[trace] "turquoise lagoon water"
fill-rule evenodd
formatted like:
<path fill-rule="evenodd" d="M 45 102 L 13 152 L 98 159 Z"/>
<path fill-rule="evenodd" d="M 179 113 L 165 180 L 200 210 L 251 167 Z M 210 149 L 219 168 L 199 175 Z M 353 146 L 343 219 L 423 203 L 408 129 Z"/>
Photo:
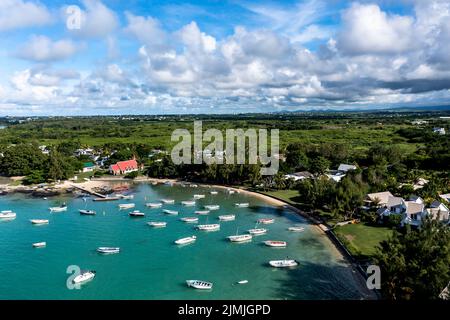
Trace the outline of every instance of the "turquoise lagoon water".
<path fill-rule="evenodd" d="M 0 210 L 12 210 L 17 213 L 17 219 L 0 223 L 0 299 L 358 299 L 367 297 L 360 291 L 351 268 L 338 255 L 328 239 L 302 218 L 288 210 L 276 208 L 257 198 L 241 194 L 230 195 L 220 190 L 218 195 L 209 195 L 209 188 L 195 188 L 175 186 L 136 184 L 134 188 L 135 199 L 109 202 L 95 202 L 67 196 L 44 200 L 20 194 L 9 195 L 0 198 Z M 178 218 L 192 215 L 206 204 L 220 204 L 220 210 L 211 212 L 209 216 L 200 216 L 200 222 L 215 223 L 219 214 L 236 213 L 236 221 L 222 222 L 220 231 L 207 233 L 195 230 L 195 225 L 182 222 Z M 254 228 L 256 219 L 274 217 L 275 223 L 264 227 L 269 229 L 268 234 L 256 237 L 249 243 L 230 243 L 225 237 Z M 68 265 L 78 265 L 82 269 L 97 270 L 97 276 L 79 290 L 69 290 L 65 284 L 69 276 L 66 272 Z M 176 203 L 162 208 L 180 210 L 180 216 L 163 215 L 162 210 L 146 208 L 145 203 L 164 198 L 176 199 Z M 300 260 L 300 266 L 292 270 L 270 268 L 267 264 L 269 260 L 282 259 L 287 256 Z M 214 282 L 214 288 L 210 291 L 201 291 L 188 288 L 185 283 L 185 279 L 199 279 Z M 136 208 L 146 213 L 145 218 L 129 218 L 128 211 L 118 210 L 118 203 L 136 202 Z M 96 253 L 95 249 L 100 246 L 121 246 L 121 254 L 103 256 Z M 197 200 L 196 207 L 182 207 L 179 201 L 191 199 L 193 194 L 206 193 L 206 199 Z M 173 240 L 192 235 L 198 236 L 196 243 L 180 247 L 173 244 Z M 262 244 L 262 240 L 284 240 L 288 242 L 288 248 L 270 248 Z M 69 208 L 67 212 L 50 213 L 48 207 L 58 205 L 65 201 Z M 151 228 L 145 223 L 151 220 L 168 221 L 167 228 Z M 306 230 L 300 233 L 287 232 L 287 228 L 294 224 L 303 224 Z M 50 224 L 41 226 L 32 226 L 28 219 L 50 219 Z M 80 216 L 78 209 L 85 208 L 97 210 L 97 216 Z M 32 248 L 31 243 L 47 241 L 47 247 L 38 249 Z M 250 208 L 235 208 L 235 202 L 250 202 Z M 236 281 L 247 279 L 249 284 L 236 285 Z"/>

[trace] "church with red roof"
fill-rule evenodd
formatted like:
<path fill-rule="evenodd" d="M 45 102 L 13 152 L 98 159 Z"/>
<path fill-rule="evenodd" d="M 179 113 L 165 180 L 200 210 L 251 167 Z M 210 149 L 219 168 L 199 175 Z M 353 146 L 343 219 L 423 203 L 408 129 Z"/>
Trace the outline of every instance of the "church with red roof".
<path fill-rule="evenodd" d="M 115 164 L 110 165 L 109 169 L 110 173 L 114 175 L 118 175 L 127 174 L 134 171 L 137 171 L 139 167 L 137 161 L 134 159 L 130 160 L 124 161 L 120 161 Z"/>

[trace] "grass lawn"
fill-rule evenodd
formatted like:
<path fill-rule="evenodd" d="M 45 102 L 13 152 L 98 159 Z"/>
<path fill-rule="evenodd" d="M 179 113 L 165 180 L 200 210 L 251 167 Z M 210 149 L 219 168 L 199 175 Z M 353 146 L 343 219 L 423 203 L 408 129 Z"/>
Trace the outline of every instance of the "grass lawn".
<path fill-rule="evenodd" d="M 281 199 L 292 205 L 295 205 L 299 203 L 295 200 L 298 199 L 299 193 L 297 190 L 276 190 L 278 191 L 274 191 L 262 192 L 262 193 Z"/>
<path fill-rule="evenodd" d="M 372 257 L 376 253 L 376 248 L 381 241 L 387 239 L 393 232 L 393 230 L 389 228 L 380 226 L 371 226 L 360 223 L 361 224 L 350 224 L 337 227 L 333 230 L 339 239 L 344 243 L 351 254 L 358 258 L 363 259 Z"/>

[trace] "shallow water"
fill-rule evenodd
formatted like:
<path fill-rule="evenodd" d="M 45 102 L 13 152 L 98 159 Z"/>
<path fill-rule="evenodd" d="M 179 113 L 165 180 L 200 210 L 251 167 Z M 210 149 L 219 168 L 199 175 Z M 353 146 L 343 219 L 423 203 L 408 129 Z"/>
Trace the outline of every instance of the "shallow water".
<path fill-rule="evenodd" d="M 210 188 L 195 188 L 174 186 L 138 184 L 134 188 L 135 199 L 107 202 L 93 202 L 91 198 L 84 202 L 82 198 L 60 197 L 46 200 L 33 198 L 19 194 L 8 195 L 0 198 L 0 210 L 12 210 L 18 214 L 16 220 L 0 222 L 0 299 L 360 299 L 364 297 L 354 279 L 351 268 L 341 260 L 327 238 L 302 218 L 288 210 L 273 207 L 261 200 L 248 195 L 238 194 L 229 195 L 220 189 L 218 195 L 209 195 Z M 213 211 L 207 216 L 199 216 L 201 223 L 218 223 L 217 215 L 235 213 L 236 221 L 221 222 L 221 231 L 207 233 L 195 230 L 195 224 L 187 224 L 178 219 L 184 216 L 195 216 L 194 211 L 202 209 L 205 204 L 220 204 L 220 210 Z M 225 237 L 255 227 L 256 219 L 274 217 L 276 223 L 264 226 L 270 231 L 265 235 L 254 237 L 252 243 L 230 243 Z M 70 275 L 66 271 L 69 265 L 78 265 L 82 269 L 96 270 L 97 276 L 79 290 L 69 290 L 65 284 Z M 270 268 L 268 260 L 287 258 L 300 260 L 300 267 L 288 270 Z M 188 288 L 184 281 L 188 279 L 198 279 L 213 282 L 214 286 L 212 291 L 201 291 Z M 130 218 L 127 210 L 118 210 L 118 203 L 136 202 L 136 208 L 146 213 L 145 218 Z M 121 248 L 121 254 L 101 256 L 94 250 L 100 246 L 116 246 Z M 177 203 L 165 205 L 158 209 L 145 208 L 145 202 L 154 202 L 164 198 L 175 199 Z M 179 201 L 192 199 L 193 194 L 205 193 L 207 198 L 198 200 L 195 207 L 182 207 Z M 198 236 L 194 244 L 179 247 L 173 244 L 173 240 L 192 235 Z M 265 240 L 284 240 L 288 242 L 287 248 L 270 248 L 261 244 Z M 65 201 L 69 208 L 67 212 L 50 213 L 48 207 L 58 205 Z M 152 220 L 168 221 L 167 228 L 151 228 L 145 223 Z M 28 219 L 50 219 L 50 224 L 41 226 L 32 226 Z M 305 227 L 305 231 L 300 233 L 289 232 L 286 228 L 298 223 Z M 77 211 L 84 208 L 96 210 L 97 216 L 81 216 Z M 179 217 L 162 214 L 162 209 L 171 209 L 180 211 Z M 38 249 L 32 248 L 31 243 L 47 241 L 47 247 Z M 250 202 L 250 208 L 235 208 L 235 202 Z M 237 285 L 236 281 L 247 279 L 249 284 Z"/>

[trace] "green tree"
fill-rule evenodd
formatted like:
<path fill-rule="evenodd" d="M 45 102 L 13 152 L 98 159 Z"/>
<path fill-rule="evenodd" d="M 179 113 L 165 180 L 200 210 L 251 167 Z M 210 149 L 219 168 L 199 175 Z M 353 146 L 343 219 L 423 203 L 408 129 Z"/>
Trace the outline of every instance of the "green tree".
<path fill-rule="evenodd" d="M 440 222 L 426 218 L 423 223 L 420 229 L 414 230 L 407 228 L 404 235 L 397 232 L 389 239 L 381 242 L 380 246 L 376 255 L 375 263 L 380 266 L 381 272 L 381 291 L 385 298 L 394 300 L 425 299 L 437 299 L 442 290 L 446 287 L 450 280 L 450 229 Z"/>
<path fill-rule="evenodd" d="M 330 164 L 331 164 L 330 161 L 320 155 L 312 160 L 310 164 L 310 168 L 311 172 L 317 175 L 321 175 L 325 173 L 329 168 Z"/>

